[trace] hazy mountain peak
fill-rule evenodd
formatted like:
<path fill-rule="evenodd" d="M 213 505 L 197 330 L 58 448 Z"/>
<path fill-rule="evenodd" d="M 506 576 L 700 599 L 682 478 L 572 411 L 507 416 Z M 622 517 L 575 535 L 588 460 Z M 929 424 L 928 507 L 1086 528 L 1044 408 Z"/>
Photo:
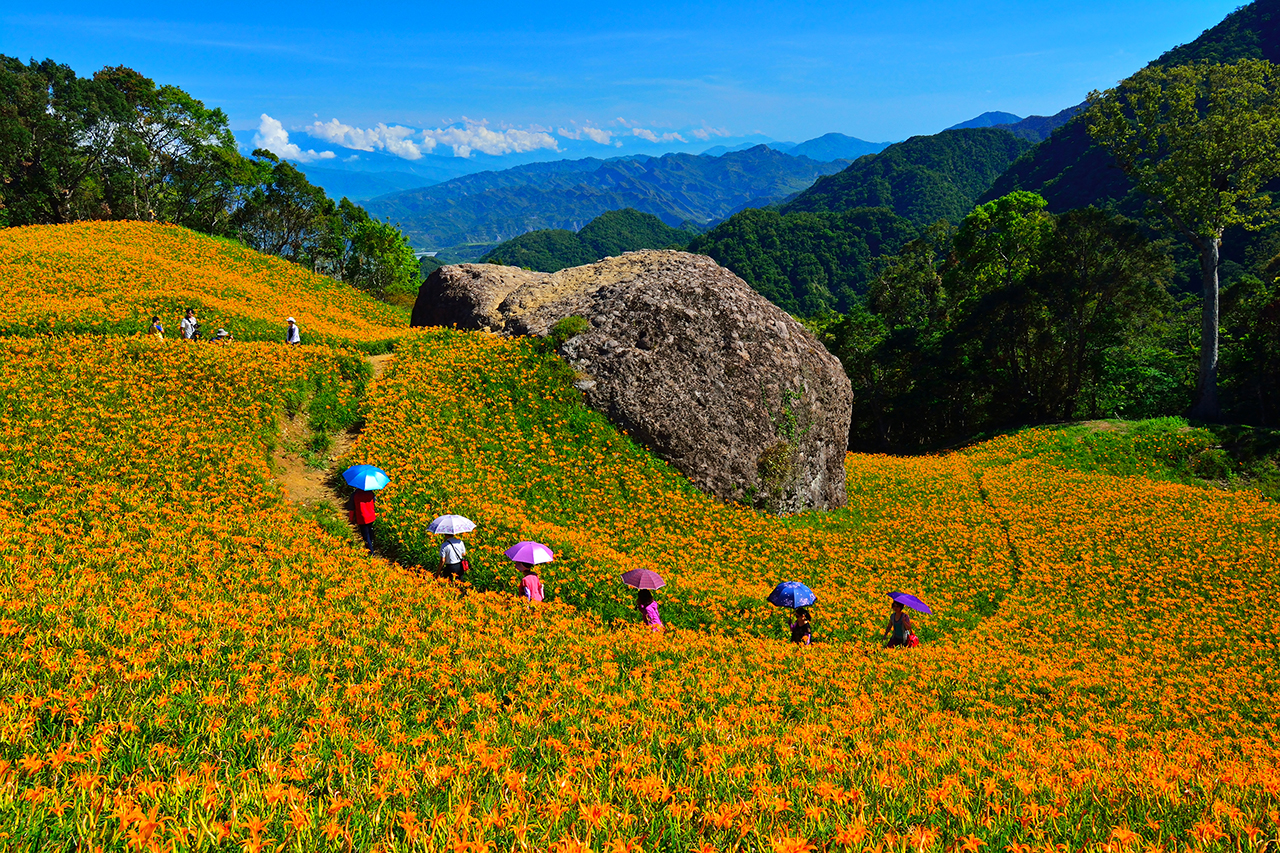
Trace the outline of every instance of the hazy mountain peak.
<path fill-rule="evenodd" d="M 988 111 L 974 118 L 951 126 L 946 130 L 991 127 L 1019 123 L 1023 118 L 1011 113 L 998 111 Z"/>

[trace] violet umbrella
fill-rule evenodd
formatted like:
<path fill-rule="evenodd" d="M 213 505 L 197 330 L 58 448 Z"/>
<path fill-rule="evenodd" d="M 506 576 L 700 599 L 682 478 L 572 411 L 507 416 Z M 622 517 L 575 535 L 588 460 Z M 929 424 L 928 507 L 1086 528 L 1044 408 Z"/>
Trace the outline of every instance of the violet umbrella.
<path fill-rule="evenodd" d="M 554 560 L 554 554 L 548 546 L 532 541 L 522 541 L 511 547 L 504 552 L 505 556 L 517 563 L 525 563 L 531 565 L 549 563 Z"/>
<path fill-rule="evenodd" d="M 640 590 L 656 590 L 662 588 L 665 584 L 665 580 L 656 572 L 645 569 L 634 569 L 625 573 L 620 577 L 627 586 Z"/>
<path fill-rule="evenodd" d="M 898 591 L 888 593 L 888 595 L 893 601 L 901 603 L 905 606 L 922 613 L 927 614 L 932 614 L 933 612 L 929 606 L 916 596 Z"/>

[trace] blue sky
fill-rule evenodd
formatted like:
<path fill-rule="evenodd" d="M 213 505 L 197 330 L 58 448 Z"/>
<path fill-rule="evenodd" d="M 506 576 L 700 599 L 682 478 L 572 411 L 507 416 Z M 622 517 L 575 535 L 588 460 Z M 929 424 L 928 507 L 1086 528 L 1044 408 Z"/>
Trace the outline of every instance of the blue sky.
<path fill-rule="evenodd" d="M 1016 2 L 777 2 L 480 3 L 86 3 L 73 0 L 56 4 L 14 3 L 0 13 L 0 54 L 60 60 L 85 76 L 105 65 L 126 64 L 161 82 L 173 83 L 229 113 L 234 130 L 262 130 L 266 114 L 293 140 L 306 146 L 319 137 L 343 146 L 393 153 L 407 141 L 420 149 L 462 144 L 540 145 L 542 138 L 598 143 L 603 154 L 620 140 L 679 134 L 688 142 L 758 134 L 798 142 L 833 130 L 877 142 L 930 133 L 988 110 L 1045 115 L 1079 102 L 1092 88 L 1108 87 L 1174 45 L 1191 40 L 1239 5 L 1239 0 Z"/>

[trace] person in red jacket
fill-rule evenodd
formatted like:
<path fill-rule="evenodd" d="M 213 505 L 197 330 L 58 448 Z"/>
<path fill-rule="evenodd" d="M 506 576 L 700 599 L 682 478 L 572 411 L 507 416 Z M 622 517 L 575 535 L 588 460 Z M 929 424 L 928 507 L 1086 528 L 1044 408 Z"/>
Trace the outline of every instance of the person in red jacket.
<path fill-rule="evenodd" d="M 371 554 L 374 550 L 372 528 L 376 515 L 375 503 L 376 499 L 376 492 L 356 489 L 351 498 L 350 521 L 358 527 L 367 549 Z"/>

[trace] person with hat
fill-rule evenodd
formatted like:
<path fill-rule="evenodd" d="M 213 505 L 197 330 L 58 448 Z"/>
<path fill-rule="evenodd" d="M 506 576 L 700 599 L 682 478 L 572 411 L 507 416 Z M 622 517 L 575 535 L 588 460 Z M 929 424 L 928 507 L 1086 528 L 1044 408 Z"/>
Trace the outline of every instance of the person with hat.
<path fill-rule="evenodd" d="M 286 318 L 287 323 L 285 344 L 301 345 L 300 331 L 297 325 L 294 317 L 291 316 Z"/>
<path fill-rule="evenodd" d="M 228 331 L 224 328 L 219 328 L 216 333 L 213 341 L 214 343 L 223 344 L 232 340 L 232 337 Z"/>

